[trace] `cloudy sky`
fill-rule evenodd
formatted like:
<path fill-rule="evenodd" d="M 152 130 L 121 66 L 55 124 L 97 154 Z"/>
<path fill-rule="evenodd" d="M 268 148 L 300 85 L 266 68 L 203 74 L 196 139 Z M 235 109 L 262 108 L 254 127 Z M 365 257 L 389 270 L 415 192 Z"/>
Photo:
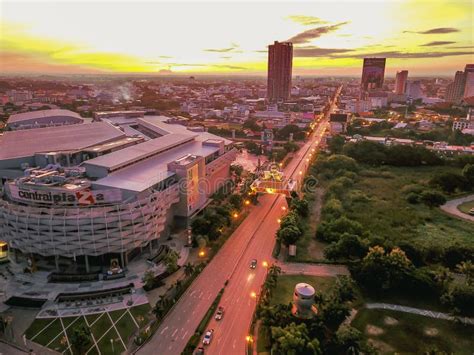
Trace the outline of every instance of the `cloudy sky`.
<path fill-rule="evenodd" d="M 471 1 L 443 0 L 353 0 L 272 1 L 264 0 L 177 1 L 125 0 L 119 1 L 63 0 L 59 2 L 44 1 L 0 0 L 0 72 L 55 73 L 96 73 L 105 72 L 265 74 L 267 57 L 266 47 L 275 40 L 284 41 L 288 40 L 294 42 L 294 75 L 360 75 L 362 58 L 366 56 L 386 56 L 388 76 L 401 69 L 408 69 L 411 75 L 453 75 L 455 70 L 463 70 L 465 63 L 474 63 L 474 7 Z"/>

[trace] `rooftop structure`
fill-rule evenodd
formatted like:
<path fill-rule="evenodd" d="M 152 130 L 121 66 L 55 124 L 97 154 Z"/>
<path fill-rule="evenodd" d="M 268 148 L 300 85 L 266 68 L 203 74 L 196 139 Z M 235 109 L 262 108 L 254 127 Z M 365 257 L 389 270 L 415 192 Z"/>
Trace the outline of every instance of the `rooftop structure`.
<path fill-rule="evenodd" d="M 10 116 L 7 122 L 7 128 L 12 130 L 38 128 L 43 127 L 58 126 L 76 124 L 80 124 L 84 122 L 83 118 L 78 114 L 69 110 L 59 109 L 53 109 L 49 110 L 44 110 L 34 111 L 16 114 Z"/>

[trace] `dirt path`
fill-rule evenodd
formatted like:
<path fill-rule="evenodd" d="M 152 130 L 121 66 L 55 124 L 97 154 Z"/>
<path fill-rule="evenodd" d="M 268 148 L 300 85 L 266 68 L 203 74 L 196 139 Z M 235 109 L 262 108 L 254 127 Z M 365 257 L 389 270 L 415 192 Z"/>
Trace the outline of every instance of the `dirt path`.
<path fill-rule="evenodd" d="M 458 206 L 466 202 L 473 201 L 474 199 L 474 194 L 472 195 L 466 196 L 461 198 L 455 199 L 448 201 L 443 205 L 439 207 L 445 212 L 468 221 L 474 222 L 474 217 L 460 211 L 457 207 Z"/>

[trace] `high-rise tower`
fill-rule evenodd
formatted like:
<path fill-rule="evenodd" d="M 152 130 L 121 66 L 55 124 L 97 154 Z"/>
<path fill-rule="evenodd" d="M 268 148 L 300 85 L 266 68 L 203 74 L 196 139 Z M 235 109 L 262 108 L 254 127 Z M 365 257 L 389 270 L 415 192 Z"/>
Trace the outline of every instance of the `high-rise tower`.
<path fill-rule="evenodd" d="M 268 67 L 267 90 L 267 97 L 270 102 L 274 102 L 280 100 L 286 100 L 289 98 L 291 89 L 292 67 L 293 51 L 293 45 L 289 42 L 281 42 L 275 41 L 273 45 L 269 45 L 268 56 Z"/>

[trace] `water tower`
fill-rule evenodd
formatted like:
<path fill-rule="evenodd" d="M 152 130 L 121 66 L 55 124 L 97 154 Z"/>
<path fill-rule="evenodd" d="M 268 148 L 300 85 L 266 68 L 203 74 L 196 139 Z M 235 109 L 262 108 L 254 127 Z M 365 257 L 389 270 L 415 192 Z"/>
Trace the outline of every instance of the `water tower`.
<path fill-rule="evenodd" d="M 298 283 L 295 287 L 293 297 L 293 301 L 292 314 L 297 317 L 307 319 L 311 318 L 318 312 L 314 304 L 315 289 L 311 285 L 304 283 Z"/>

